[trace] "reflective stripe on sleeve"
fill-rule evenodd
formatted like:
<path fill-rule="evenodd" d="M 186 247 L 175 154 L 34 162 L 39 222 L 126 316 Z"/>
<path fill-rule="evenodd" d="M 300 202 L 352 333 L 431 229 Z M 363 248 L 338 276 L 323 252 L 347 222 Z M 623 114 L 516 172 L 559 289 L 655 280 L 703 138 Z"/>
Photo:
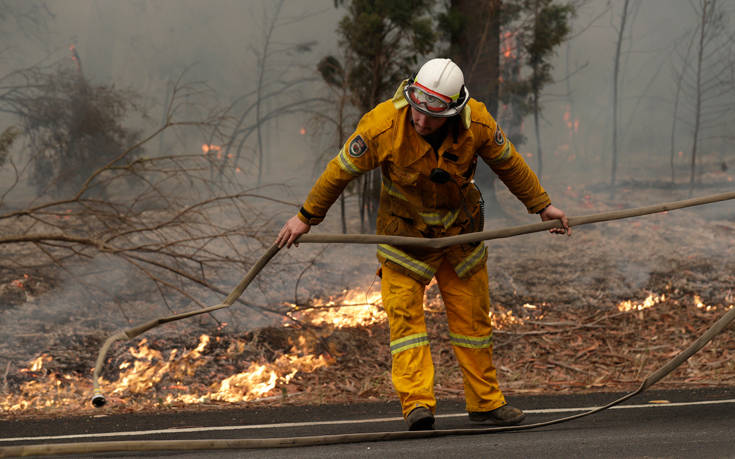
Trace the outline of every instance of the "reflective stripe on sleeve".
<path fill-rule="evenodd" d="M 392 246 L 385 244 L 378 244 L 378 254 L 389 260 L 429 281 L 432 279 L 436 270 L 429 265 L 413 258 L 404 252 Z"/>
<path fill-rule="evenodd" d="M 487 336 L 477 337 L 473 337 L 456 334 L 450 332 L 450 343 L 456 346 L 475 349 L 488 348 L 492 346 L 493 339 L 492 334 Z"/>
<path fill-rule="evenodd" d="M 390 349 L 392 355 L 409 349 L 421 346 L 429 345 L 429 339 L 427 333 L 424 332 L 410 335 L 390 342 Z"/>
<path fill-rule="evenodd" d="M 346 147 L 343 147 L 339 152 L 337 156 L 339 166 L 346 172 L 354 176 L 362 175 L 365 171 L 357 167 L 349 158 L 349 156 L 346 151 Z"/>
<path fill-rule="evenodd" d="M 507 160 L 511 157 L 511 153 L 510 142 L 506 141 L 503 149 L 501 153 L 498 157 L 492 159 L 487 163 L 491 165 L 501 163 Z"/>
<path fill-rule="evenodd" d="M 460 263 L 454 267 L 455 272 L 459 277 L 463 277 L 467 273 L 478 263 L 482 261 L 486 251 L 485 244 L 481 243 Z"/>

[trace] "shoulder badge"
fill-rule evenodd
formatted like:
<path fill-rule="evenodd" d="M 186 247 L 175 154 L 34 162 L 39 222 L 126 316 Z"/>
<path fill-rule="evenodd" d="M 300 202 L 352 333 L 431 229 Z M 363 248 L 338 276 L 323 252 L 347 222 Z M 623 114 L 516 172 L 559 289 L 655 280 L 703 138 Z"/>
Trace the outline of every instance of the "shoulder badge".
<path fill-rule="evenodd" d="M 357 135 L 350 143 L 348 149 L 350 156 L 357 158 L 362 156 L 368 149 L 367 145 L 360 135 Z"/>
<path fill-rule="evenodd" d="M 500 128 L 498 127 L 496 128 L 495 137 L 495 143 L 500 146 L 504 145 L 505 140 L 504 136 Z"/>

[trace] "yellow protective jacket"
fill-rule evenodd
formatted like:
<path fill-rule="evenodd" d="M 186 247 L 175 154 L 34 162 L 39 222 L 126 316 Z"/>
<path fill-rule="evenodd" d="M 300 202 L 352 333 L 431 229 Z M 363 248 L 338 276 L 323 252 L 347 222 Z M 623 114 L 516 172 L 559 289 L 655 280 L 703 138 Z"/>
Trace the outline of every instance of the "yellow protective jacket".
<path fill-rule="evenodd" d="M 376 226 L 378 234 L 424 237 L 443 237 L 481 230 L 483 221 L 480 194 L 472 181 L 478 156 L 487 163 L 508 188 L 527 208 L 530 213 L 539 212 L 551 202 L 534 173 L 519 154 L 481 102 L 471 99 L 449 129 L 447 136 L 437 152 L 415 130 L 411 123 L 410 108 L 403 95 L 404 80 L 392 99 L 380 104 L 363 116 L 354 132 L 314 185 L 298 215 L 303 222 L 314 225 L 322 221 L 327 211 L 350 181 L 375 168 L 381 167 L 382 187 Z M 434 275 L 443 257 L 447 257 L 460 278 L 466 278 L 485 265 L 487 254 L 484 244 L 460 245 L 438 250 L 390 246 L 382 244 L 378 246 L 378 259 L 427 284 Z M 442 184 L 430 180 L 431 170 L 441 168 L 450 174 L 452 180 Z"/>

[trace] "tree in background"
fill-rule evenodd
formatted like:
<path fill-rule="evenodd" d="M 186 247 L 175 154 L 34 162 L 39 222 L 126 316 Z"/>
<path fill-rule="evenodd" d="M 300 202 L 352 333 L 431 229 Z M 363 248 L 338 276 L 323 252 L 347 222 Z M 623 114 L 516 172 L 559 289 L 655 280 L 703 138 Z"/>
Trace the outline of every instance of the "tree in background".
<path fill-rule="evenodd" d="M 434 47 L 436 36 L 431 15 L 434 0 L 335 0 L 335 7 L 345 7 L 347 13 L 340 22 L 337 31 L 346 59 L 340 65 L 343 69 L 352 105 L 365 114 L 380 102 L 392 95 L 398 82 L 408 77 L 416 70 L 420 56 L 428 54 Z M 361 226 L 362 231 L 374 228 L 381 186 L 380 171 L 375 170 L 361 176 L 358 186 Z M 331 57 L 336 63 L 340 60 Z"/>
<path fill-rule="evenodd" d="M 576 12 L 576 5 L 571 2 L 557 3 L 553 0 L 519 0 L 502 3 L 509 20 L 509 25 L 518 48 L 517 52 L 530 72 L 527 77 L 514 81 L 503 81 L 507 86 L 503 91 L 506 96 L 520 96 L 525 98 L 518 108 L 521 113 L 532 113 L 534 121 L 534 131 L 537 145 L 538 175 L 543 176 L 543 151 L 540 133 L 541 101 L 541 93 L 544 87 L 553 80 L 551 73 L 553 68 L 550 61 L 557 47 L 567 39 L 570 31 L 570 22 Z"/>
<path fill-rule="evenodd" d="M 204 308 L 209 297 L 225 295 L 229 286 L 226 279 L 233 271 L 246 271 L 252 265 L 254 252 L 269 246 L 272 236 L 264 222 L 269 219 L 258 210 L 257 202 L 268 198 L 254 193 L 255 189 L 243 190 L 235 172 L 228 169 L 222 177 L 209 177 L 214 157 L 197 153 L 145 156 L 133 155 L 165 131 L 209 130 L 222 120 L 207 118 L 191 121 L 178 118 L 177 112 L 188 112 L 186 105 L 194 102 L 199 86 L 179 83 L 173 85 L 163 124 L 149 129 L 147 134 L 113 152 L 111 143 L 104 162 L 84 165 L 84 179 L 71 181 L 64 187 L 70 191 L 58 199 L 45 194 L 41 199 L 17 197 L 11 207 L 2 198 L 33 171 L 21 163 L 19 168 L 7 161 L 7 149 L 26 133 L 10 129 L 0 134 L 0 166 L 10 167 L 15 179 L 0 183 L 0 245 L 5 256 L 0 258 L 0 277 L 24 273 L 43 279 L 45 284 L 58 285 L 71 274 L 71 289 L 99 306 L 115 304 L 126 321 L 135 321 L 141 311 L 133 311 L 136 301 L 126 302 L 124 288 L 144 298 L 157 298 L 170 312 L 193 303 Z M 34 142 L 27 142 L 11 154 L 18 161 L 28 157 Z M 114 111 L 116 105 L 98 105 L 92 113 L 108 119 L 105 109 Z M 59 123 L 59 145 L 66 145 L 66 124 Z M 130 285 L 110 285 L 110 277 L 129 280 Z M 67 151 L 61 161 L 81 160 Z M 114 190 L 114 193 L 95 194 L 93 190 Z M 239 303 L 263 309 L 241 298 Z"/>
<path fill-rule="evenodd" d="M 79 188 L 92 171 L 110 162 L 128 145 L 135 144 L 139 137 L 138 132 L 124 126 L 123 122 L 131 109 L 137 111 L 136 96 L 132 92 L 110 86 L 90 84 L 82 72 L 78 54 L 74 51 L 75 69 L 63 62 L 50 70 L 34 67 L 20 71 L 8 77 L 5 81 L 14 89 L 0 96 L 0 108 L 7 113 L 17 116 L 29 145 L 30 180 L 39 195 L 64 196 Z M 107 191 L 102 183 L 97 188 L 88 191 L 99 195 Z M 128 158 L 141 154 L 140 149 L 129 153 Z"/>
<path fill-rule="evenodd" d="M 320 101 L 319 97 L 306 97 L 302 94 L 308 84 L 314 82 L 315 78 L 311 75 L 304 77 L 304 66 L 300 64 L 298 57 L 309 53 L 316 42 L 312 41 L 292 42 L 283 42 L 276 39 L 278 30 L 293 23 L 281 19 L 283 0 L 266 4 L 273 9 L 269 12 L 264 11 L 262 39 L 258 47 L 251 46 L 250 50 L 256 59 L 254 88 L 247 88 L 246 92 L 236 97 L 229 110 L 233 121 L 230 125 L 225 122 L 217 130 L 225 136 L 225 144 L 221 155 L 222 159 L 217 174 L 222 175 L 226 167 L 244 169 L 243 162 L 248 159 L 258 165 L 252 168 L 256 173 L 255 179 L 257 186 L 261 186 L 269 157 L 266 153 L 266 133 L 265 128 L 269 123 L 289 114 L 303 113 L 309 105 Z M 251 147 L 248 142 L 255 135 L 255 148 Z M 251 158 L 245 153 L 252 148 Z"/>
<path fill-rule="evenodd" d="M 485 104 L 492 115 L 497 117 L 500 76 L 500 28 L 503 21 L 500 0 L 449 0 L 446 11 L 439 15 L 439 29 L 442 36 L 449 44 L 446 54 L 456 62 L 463 71 L 466 86 L 471 90 L 471 96 Z"/>
<path fill-rule="evenodd" d="M 519 147 L 526 141 L 521 128 L 526 114 L 533 113 L 536 124 L 539 164 L 538 174 L 542 172 L 541 144 L 539 132 L 540 94 L 544 86 L 551 81 L 551 65 L 549 61 L 556 47 L 567 38 L 570 28 L 569 23 L 576 9 L 573 3 L 556 4 L 551 0 L 448 0 L 445 4 L 446 10 L 439 15 L 439 29 L 442 36 L 449 44 L 446 54 L 459 64 L 465 74 L 465 79 L 471 91 L 471 96 L 485 103 L 492 115 L 496 117 L 510 139 Z M 478 168 L 477 180 L 485 195 L 487 208 L 490 213 L 503 212 L 494 190 L 498 180 L 485 168 Z M 524 62 L 530 71 L 529 76 L 523 76 Z"/>
<path fill-rule="evenodd" d="M 328 100 L 329 107 L 325 110 L 318 111 L 314 114 L 319 121 L 317 126 L 321 127 L 326 120 L 333 128 L 335 142 L 329 144 L 328 150 L 322 156 L 317 164 L 319 169 L 323 169 L 324 164 L 334 156 L 334 150 L 340 148 L 345 142 L 348 135 L 348 128 L 356 123 L 350 121 L 349 98 L 350 91 L 347 82 L 345 70 L 340 61 L 332 56 L 326 56 L 319 62 L 317 69 L 327 86 L 331 96 Z M 340 213 L 342 232 L 347 234 L 346 200 L 345 191 L 340 196 Z M 348 184 L 348 189 L 354 187 L 354 181 Z"/>
<path fill-rule="evenodd" d="M 419 57 L 432 51 L 438 36 L 444 38 L 449 46 L 446 53 L 462 67 L 467 84 L 472 88 L 472 96 L 486 103 L 493 114 L 497 116 L 498 101 L 513 105 L 513 111 L 519 121 L 528 113 L 534 113 L 539 162 L 539 176 L 542 171 L 542 155 L 539 127 L 541 90 L 552 80 L 550 60 L 556 48 L 568 35 L 575 6 L 570 2 L 560 4 L 550 0 L 484 0 L 478 1 L 450 0 L 444 4 L 445 10 L 438 14 L 438 33 L 434 32 L 431 14 L 434 1 L 430 0 L 399 1 L 335 0 L 335 6 L 345 6 L 347 11 L 338 28 L 341 46 L 345 51 L 347 65 L 330 56 L 343 68 L 352 103 L 362 114 L 392 94 L 396 83 L 416 70 Z M 361 178 L 359 194 L 361 225 L 363 231 L 374 225 L 381 185 L 379 171 L 372 171 Z M 501 30 L 508 31 L 519 48 L 513 50 L 515 69 L 512 80 L 502 79 L 499 52 Z M 509 126 L 510 137 L 517 144 L 524 143 L 517 126 Z M 528 76 L 522 76 L 520 62 L 524 62 L 529 70 Z"/>
<path fill-rule="evenodd" d="M 625 29 L 628 18 L 630 0 L 624 0 L 621 13 L 620 24 L 617 30 L 617 34 L 616 49 L 614 59 L 613 73 L 612 112 L 612 137 L 611 172 L 610 193 L 612 198 L 615 192 L 616 178 L 618 158 L 618 120 L 619 122 L 618 107 L 619 101 L 618 88 L 620 69 L 621 51 L 624 38 Z"/>
<path fill-rule="evenodd" d="M 46 2 L 35 0 L 25 0 L 21 2 L 16 0 L 0 0 L 0 36 L 4 44 L 3 48 L 0 52 L 0 56 L 14 47 L 7 45 L 12 42 L 14 34 L 20 33 L 26 36 L 32 36 L 40 39 L 40 35 L 47 30 L 47 21 L 53 16 L 49 10 Z"/>
<path fill-rule="evenodd" d="M 500 0 L 446 0 L 445 10 L 438 15 L 438 33 L 447 46 L 441 53 L 456 62 L 462 70 L 470 96 L 484 103 L 492 115 L 497 117 L 498 111 L 500 76 L 500 48 L 501 4 Z M 486 167 L 479 167 L 475 173 L 475 180 L 483 195 L 487 214 L 495 214 L 503 212 L 495 191 L 497 177 Z"/>
<path fill-rule="evenodd" d="M 670 161 L 671 181 L 672 185 L 675 184 L 676 175 L 675 172 L 676 138 L 678 119 L 685 73 L 683 68 L 679 69 L 674 68 L 673 72 L 676 78 L 673 106 L 672 121 L 670 136 Z M 688 38 L 687 43 L 686 50 L 682 56 L 680 53 L 681 51 L 678 46 L 675 46 L 674 53 L 684 63 L 689 62 L 691 54 L 696 37 L 695 33 L 689 31 L 684 35 L 684 39 Z"/>
<path fill-rule="evenodd" d="M 0 171 L 7 163 L 11 164 L 15 171 L 13 183 L 8 186 L 10 190 L 17 185 L 18 176 L 17 173 L 17 169 L 11 157 L 11 149 L 16 140 L 20 135 L 20 131 L 12 125 L 0 133 Z M 0 208 L 3 207 L 4 200 L 9 190 L 2 190 L 0 194 Z"/>
<path fill-rule="evenodd" d="M 717 0 L 700 0 L 692 4 L 699 21 L 696 37 L 694 62 L 685 63 L 685 92 L 694 105 L 691 109 L 692 137 L 689 190 L 689 196 L 692 196 L 695 184 L 697 156 L 706 132 L 719 123 L 727 114 L 732 112 L 732 98 L 727 96 L 728 65 L 732 63 L 726 58 L 732 47 L 732 38 L 726 28 L 726 15 Z"/>

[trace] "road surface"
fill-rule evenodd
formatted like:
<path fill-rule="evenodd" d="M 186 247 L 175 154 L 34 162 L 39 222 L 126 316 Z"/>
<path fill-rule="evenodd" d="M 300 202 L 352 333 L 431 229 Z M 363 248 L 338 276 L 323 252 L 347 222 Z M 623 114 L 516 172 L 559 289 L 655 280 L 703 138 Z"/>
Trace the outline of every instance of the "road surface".
<path fill-rule="evenodd" d="M 102 453 L 81 457 L 95 457 L 278 458 L 341 458 L 345 457 L 456 458 L 481 457 L 527 458 L 610 457 L 735 457 L 735 387 L 700 390 L 674 391 L 647 391 L 614 408 L 582 419 L 529 431 L 320 446 L 275 449 L 180 451 L 141 453 Z M 272 408 L 252 410 L 238 408 L 204 412 L 150 413 L 72 417 L 61 419 L 0 421 L 0 448 L 21 445 L 122 440 L 126 441 L 288 437 L 366 432 L 404 431 L 405 427 L 396 402 L 370 404 Z M 527 424 L 571 415 L 616 400 L 621 394 L 552 395 L 513 398 L 509 401 L 527 412 Z M 458 429 L 471 428 L 460 401 L 439 401 L 436 429 Z"/>

